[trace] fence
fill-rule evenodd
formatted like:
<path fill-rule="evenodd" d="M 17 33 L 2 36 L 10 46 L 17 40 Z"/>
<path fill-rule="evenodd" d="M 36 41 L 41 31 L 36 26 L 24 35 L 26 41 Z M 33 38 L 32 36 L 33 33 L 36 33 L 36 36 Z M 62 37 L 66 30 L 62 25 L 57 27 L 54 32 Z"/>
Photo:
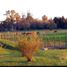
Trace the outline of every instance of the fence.
<path fill-rule="evenodd" d="M 46 34 L 41 35 L 42 39 L 43 37 L 44 43 L 44 47 L 53 48 L 61 48 L 59 49 L 63 48 L 67 48 L 67 32 L 63 33 L 54 33 L 50 34 L 52 33 Z"/>
<path fill-rule="evenodd" d="M 51 33 L 47 34 L 43 33 L 45 34 L 39 34 L 40 37 L 43 38 L 44 42 L 44 47 L 53 48 L 67 48 L 67 33 L 66 32 L 64 33 L 55 33 L 49 34 Z M 1 33 L 0 34 L 0 39 L 5 39 L 9 40 L 16 41 L 19 36 L 21 38 L 23 34 L 21 33 L 23 32 L 3 32 Z"/>

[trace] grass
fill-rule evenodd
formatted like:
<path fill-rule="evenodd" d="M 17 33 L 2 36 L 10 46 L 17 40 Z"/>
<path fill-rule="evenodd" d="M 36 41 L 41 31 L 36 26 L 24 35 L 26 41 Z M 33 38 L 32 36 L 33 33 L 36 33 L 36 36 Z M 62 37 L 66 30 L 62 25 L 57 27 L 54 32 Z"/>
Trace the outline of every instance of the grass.
<path fill-rule="evenodd" d="M 59 33 L 55 34 L 57 33 L 51 33 L 53 34 L 48 34 L 44 35 L 46 34 L 40 36 L 42 37 L 42 38 L 46 40 L 59 40 L 63 41 L 66 40 L 67 42 L 67 33 Z"/>
<path fill-rule="evenodd" d="M 40 50 L 34 57 L 33 55 L 33 62 L 27 62 L 27 59 L 24 57 L 20 55 L 22 54 L 18 51 L 9 50 L 1 48 L 0 49 L 2 52 L 2 54 L 0 51 L 0 66 L 66 66 L 67 64 L 67 49 L 61 50 L 55 50 L 57 49 L 53 50 L 49 50 L 45 51 Z M 3 52 L 4 51 L 6 52 Z"/>
<path fill-rule="evenodd" d="M 5 56 L 21 56 L 21 52 L 17 50 L 11 50 L 0 47 L 0 57 Z"/>
<path fill-rule="evenodd" d="M 17 43 L 16 42 L 5 39 L 0 39 L 0 43 L 1 42 L 4 44 L 11 45 L 9 46 L 16 47 L 17 45 Z"/>
<path fill-rule="evenodd" d="M 46 51 L 42 50 L 41 50 L 34 56 L 33 57 L 33 62 L 27 62 L 27 59 L 21 55 L 21 52 L 17 50 L 12 50 L 0 47 L 0 66 L 67 66 L 67 49 L 63 49 L 59 50 L 61 49 L 56 49 L 50 50 L 50 49 Z M 46 34 L 42 34 L 46 31 L 38 31 L 41 33 L 40 36 L 42 38 L 43 38 L 44 42 L 48 41 L 46 42 L 51 41 L 52 43 L 53 40 L 57 42 L 57 41 L 61 41 L 67 43 L 67 32 L 61 32 L 57 33 L 59 32 L 54 33 L 50 33 L 50 32 Z M 26 36 L 22 35 L 19 36 L 19 35 L 17 36 L 16 34 L 14 37 L 12 35 L 14 34 L 11 34 L 10 39 L 6 40 L 8 39 L 0 39 L 0 42 L 2 42 L 7 45 L 14 47 L 17 47 L 17 43 L 15 42 L 17 42 L 18 38 L 17 40 L 18 36 L 20 37 L 20 40 L 23 36 L 23 38 Z M 10 36 L 10 31 L 9 34 Z M 15 40 L 16 40 L 16 41 L 12 41 Z"/>

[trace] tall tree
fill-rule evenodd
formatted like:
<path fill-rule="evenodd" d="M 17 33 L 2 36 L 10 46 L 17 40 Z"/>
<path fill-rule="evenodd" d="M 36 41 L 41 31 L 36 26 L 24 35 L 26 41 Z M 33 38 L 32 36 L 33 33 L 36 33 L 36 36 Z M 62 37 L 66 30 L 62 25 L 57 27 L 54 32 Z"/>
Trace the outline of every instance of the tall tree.
<path fill-rule="evenodd" d="M 42 19 L 44 22 L 48 22 L 48 18 L 45 14 L 44 16 L 43 14 Z"/>
<path fill-rule="evenodd" d="M 26 17 L 27 22 L 33 22 L 33 17 L 32 17 L 30 12 L 27 13 L 27 19 Z"/>

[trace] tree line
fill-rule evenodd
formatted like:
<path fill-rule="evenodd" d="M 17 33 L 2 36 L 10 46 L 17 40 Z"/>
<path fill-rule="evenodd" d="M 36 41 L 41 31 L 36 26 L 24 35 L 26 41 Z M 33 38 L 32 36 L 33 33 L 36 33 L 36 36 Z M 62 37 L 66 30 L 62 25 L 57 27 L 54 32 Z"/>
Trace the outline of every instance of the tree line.
<path fill-rule="evenodd" d="M 0 31 L 16 31 L 29 30 L 36 30 L 47 29 L 51 29 L 49 30 L 54 29 L 67 29 L 67 18 L 63 17 L 65 16 L 59 17 L 55 17 L 52 19 L 53 18 L 47 19 L 49 18 L 45 15 L 43 15 L 41 20 L 39 19 L 34 18 L 29 11 L 27 14 L 27 16 L 24 15 L 24 13 L 21 17 L 19 14 L 20 13 L 18 13 L 14 10 L 10 10 L 6 11 L 7 12 L 3 15 L 6 15 L 6 19 L 5 20 L 0 22 Z"/>

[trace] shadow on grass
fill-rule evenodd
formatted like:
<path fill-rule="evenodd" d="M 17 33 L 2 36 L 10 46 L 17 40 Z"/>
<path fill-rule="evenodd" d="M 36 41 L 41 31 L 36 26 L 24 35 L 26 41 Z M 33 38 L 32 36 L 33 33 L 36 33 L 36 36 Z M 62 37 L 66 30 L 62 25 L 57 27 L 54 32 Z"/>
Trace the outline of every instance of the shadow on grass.
<path fill-rule="evenodd" d="M 18 50 L 18 48 L 11 46 L 7 44 L 5 44 L 1 42 L 0 43 L 1 44 L 3 48 L 11 50 Z"/>
<path fill-rule="evenodd" d="M 18 48 L 10 46 L 11 45 L 7 45 L 3 48 L 11 50 L 18 50 Z"/>

